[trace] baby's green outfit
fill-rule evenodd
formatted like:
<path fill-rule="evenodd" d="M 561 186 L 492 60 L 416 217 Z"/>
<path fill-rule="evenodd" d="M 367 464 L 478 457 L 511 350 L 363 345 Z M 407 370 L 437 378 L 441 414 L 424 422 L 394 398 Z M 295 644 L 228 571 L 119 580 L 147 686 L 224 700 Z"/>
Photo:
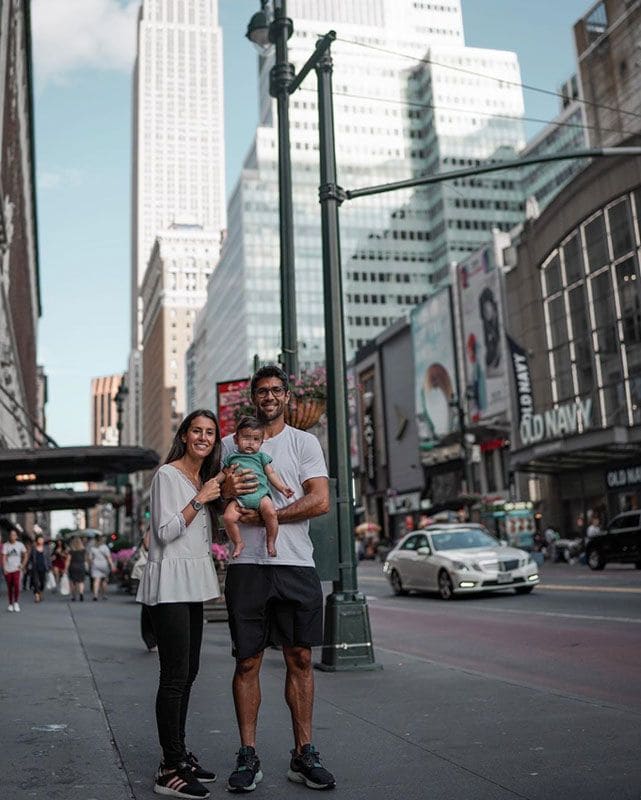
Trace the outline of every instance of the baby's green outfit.
<path fill-rule="evenodd" d="M 266 453 L 259 451 L 256 453 L 246 453 L 234 452 L 225 457 L 223 461 L 223 466 L 228 467 L 237 464 L 240 469 L 251 469 L 255 474 L 259 485 L 255 491 L 249 494 L 244 494 L 235 498 L 239 505 L 245 508 L 254 509 L 258 509 L 262 498 L 267 495 L 271 496 L 270 487 L 267 476 L 264 470 L 265 466 L 271 463 L 273 459 Z"/>

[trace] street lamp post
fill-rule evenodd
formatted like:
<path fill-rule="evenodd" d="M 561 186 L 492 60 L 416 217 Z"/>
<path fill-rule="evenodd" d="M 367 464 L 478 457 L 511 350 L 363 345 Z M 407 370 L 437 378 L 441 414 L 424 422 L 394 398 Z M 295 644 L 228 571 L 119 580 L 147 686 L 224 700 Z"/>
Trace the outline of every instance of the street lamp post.
<path fill-rule="evenodd" d="M 125 381 L 125 376 L 123 375 L 117 391 L 113 398 L 116 405 L 116 411 L 117 419 L 116 423 L 117 431 L 117 440 L 118 446 L 122 446 L 122 433 L 124 425 L 123 421 L 124 409 L 124 404 L 129 391 Z M 115 504 L 115 533 L 119 535 L 120 531 L 120 507 Z M 120 492 L 120 476 L 116 474 L 115 481 L 115 492 L 117 496 Z"/>
<path fill-rule="evenodd" d="M 328 393 L 327 410 L 329 420 L 328 441 L 330 474 L 336 479 L 337 502 L 338 576 L 326 601 L 325 626 L 322 659 L 319 668 L 328 671 L 367 670 L 380 668 L 375 662 L 366 598 L 358 591 L 353 533 L 353 507 L 349 447 L 349 427 L 347 406 L 343 302 L 338 209 L 345 195 L 337 183 L 332 92 L 332 62 L 329 51 L 336 34 L 332 31 L 319 39 L 314 52 L 297 75 L 287 61 L 287 41 L 293 30 L 293 24 L 286 17 L 284 0 L 276 0 L 273 22 L 268 25 L 263 1 L 261 11 L 253 16 L 248 28 L 247 38 L 264 47 L 267 42 L 277 43 L 276 62 L 271 74 L 270 93 L 279 99 L 279 170 L 281 193 L 280 235 L 291 258 L 285 260 L 281 249 L 281 283 L 283 323 L 283 356 L 289 358 L 296 357 L 296 339 L 288 339 L 286 315 L 295 316 L 295 296 L 287 293 L 294 288 L 293 240 L 290 247 L 286 240 L 293 235 L 291 192 L 291 167 L 289 145 L 288 95 L 296 91 L 312 69 L 317 71 L 318 91 L 320 170 L 320 189 L 326 357 Z M 287 341 L 294 346 L 288 349 Z"/>
<path fill-rule="evenodd" d="M 277 100 L 278 128 L 280 270 L 281 316 L 281 343 L 283 367 L 288 375 L 298 375 L 297 326 L 293 210 L 289 121 L 289 98 L 295 73 L 293 65 L 288 61 L 288 41 L 293 32 L 293 21 L 287 17 L 286 0 L 275 0 L 273 18 L 270 24 L 267 18 L 267 0 L 261 0 L 261 11 L 253 15 L 247 29 L 246 37 L 262 50 L 275 43 L 275 61 L 270 73 L 270 95 Z"/>

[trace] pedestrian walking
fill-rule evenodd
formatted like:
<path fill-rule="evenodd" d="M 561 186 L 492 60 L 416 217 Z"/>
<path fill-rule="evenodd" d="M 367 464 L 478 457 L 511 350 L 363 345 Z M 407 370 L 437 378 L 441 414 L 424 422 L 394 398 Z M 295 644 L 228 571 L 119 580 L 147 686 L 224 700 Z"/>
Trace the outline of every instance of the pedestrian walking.
<path fill-rule="evenodd" d="M 11 529 L 8 535 L 8 541 L 2 544 L 3 570 L 8 591 L 8 606 L 7 610 L 10 612 L 20 612 L 19 599 L 21 573 L 25 566 L 27 557 L 27 552 L 26 548 L 22 542 L 18 540 L 17 530 Z"/>
<path fill-rule="evenodd" d="M 100 596 L 103 600 L 107 600 L 108 580 L 110 575 L 114 568 L 110 550 L 104 542 L 102 535 L 97 535 L 94 540 L 88 551 L 88 558 L 90 566 L 90 574 L 92 583 L 93 599 L 96 602 Z"/>
<path fill-rule="evenodd" d="M 160 664 L 159 683 L 156 700 L 156 716 L 162 759 L 155 778 L 154 792 L 184 798 L 207 798 L 210 791 L 202 784 L 216 781 L 216 774 L 202 767 L 193 752 L 186 746 L 186 723 L 191 687 L 198 672 L 203 628 L 203 601 L 220 596 L 220 591 L 211 554 L 211 531 L 215 518 L 210 504 L 220 496 L 220 484 L 215 478 L 220 469 L 220 433 L 215 415 L 209 410 L 197 410 L 188 415 L 180 424 L 165 463 L 155 474 L 150 489 L 151 533 L 148 559 L 139 585 L 137 600 L 147 607 L 156 637 Z"/>
<path fill-rule="evenodd" d="M 85 579 L 87 570 L 87 552 L 81 539 L 79 536 L 74 536 L 71 540 L 67 558 L 66 570 L 67 570 L 71 584 L 71 600 L 75 602 L 77 598 L 82 602 L 84 599 Z"/>
<path fill-rule="evenodd" d="M 22 586 L 22 591 L 26 591 L 30 584 L 30 575 L 31 565 L 29 556 L 33 545 L 33 542 L 30 536 L 26 532 L 22 532 L 21 540 L 26 549 L 27 556 L 26 565 L 23 571 L 21 586 Z"/>
<path fill-rule="evenodd" d="M 67 564 L 67 549 L 62 539 L 58 538 L 55 541 L 53 550 L 51 554 L 52 566 L 52 570 L 56 581 L 56 585 L 59 589 L 61 579 L 66 570 Z"/>
<path fill-rule="evenodd" d="M 279 367 L 273 365 L 260 368 L 252 378 L 250 389 L 257 416 L 265 425 L 263 451 L 272 457 L 274 467 L 294 494 L 291 501 L 281 492 L 273 491 L 279 525 L 278 554 L 270 557 L 266 547 L 265 530 L 258 512 L 250 509 L 241 510 L 240 526 L 245 548 L 227 568 L 225 592 L 236 667 L 233 680 L 233 694 L 240 737 L 236 766 L 228 779 L 227 788 L 233 792 L 253 791 L 263 776 L 256 748 L 256 731 L 260 700 L 260 671 L 265 648 L 272 644 L 282 647 L 286 670 L 285 697 L 291 713 L 294 743 L 286 777 L 314 789 L 329 789 L 335 786 L 334 776 L 322 766 L 319 754 L 312 742 L 312 725 L 314 682 L 311 647 L 322 644 L 323 593 L 313 558 L 313 546 L 309 536 L 309 519 L 329 511 L 328 475 L 321 447 L 315 436 L 285 425 L 284 412 L 289 399 L 288 377 Z M 222 487 L 224 497 L 231 498 L 255 491 L 257 482 L 251 471 L 237 467 L 232 468 Z M 234 451 L 233 436 L 223 439 L 223 457 Z"/>
<path fill-rule="evenodd" d="M 45 544 L 43 534 L 37 534 L 33 545 L 29 554 L 29 566 L 31 582 L 31 587 L 34 594 L 34 601 L 37 603 L 41 602 L 47 582 L 47 577 L 52 567 L 49 549 Z"/>

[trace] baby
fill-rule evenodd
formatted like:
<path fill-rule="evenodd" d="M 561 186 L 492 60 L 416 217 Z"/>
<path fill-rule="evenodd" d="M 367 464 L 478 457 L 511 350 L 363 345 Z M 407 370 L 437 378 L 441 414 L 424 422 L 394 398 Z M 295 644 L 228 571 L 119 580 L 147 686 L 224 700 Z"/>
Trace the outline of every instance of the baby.
<path fill-rule="evenodd" d="M 277 555 L 275 545 L 278 532 L 278 523 L 277 512 L 270 494 L 269 484 L 288 498 L 293 497 L 294 491 L 286 485 L 271 465 L 272 460 L 270 456 L 260 450 L 264 437 L 264 424 L 252 417 L 243 417 L 238 423 L 234 437 L 238 452 L 230 453 L 223 461 L 224 469 L 236 464 L 243 469 L 251 469 L 255 474 L 259 486 L 254 492 L 237 497 L 226 505 L 223 517 L 225 530 L 234 547 L 231 558 L 239 556 L 244 547 L 238 523 L 241 517 L 241 510 L 245 508 L 258 510 L 265 524 L 267 553 L 271 558 Z M 225 479 L 222 472 L 221 480 Z"/>

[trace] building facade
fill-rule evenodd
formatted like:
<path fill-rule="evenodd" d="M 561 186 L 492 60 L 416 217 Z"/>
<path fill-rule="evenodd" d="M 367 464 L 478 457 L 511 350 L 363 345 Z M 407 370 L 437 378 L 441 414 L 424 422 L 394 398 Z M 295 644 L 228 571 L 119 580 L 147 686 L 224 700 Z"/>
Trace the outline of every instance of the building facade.
<path fill-rule="evenodd" d="M 418 134 L 426 127 L 426 100 L 410 87 L 410 79 L 432 47 L 442 57 L 451 50 L 464 59 L 462 17 L 458 0 L 444 5 L 393 0 L 323 4 L 294 0 L 287 6 L 296 27 L 290 42 L 290 60 L 299 69 L 310 55 L 316 37 L 335 25 L 342 33 L 331 49 L 334 63 L 334 103 L 339 181 L 346 189 L 412 178 L 430 163 Z M 276 103 L 269 95 L 270 56 L 259 60 L 260 124 L 228 207 L 229 228 L 220 262 L 210 284 L 205 326 L 215 342 L 223 334 L 231 345 L 217 357 L 210 355 L 208 378 L 210 384 L 248 374 L 257 354 L 261 361 L 276 360 L 280 351 L 280 324 Z M 431 196 L 405 190 L 346 203 L 341 210 L 341 239 L 348 356 L 423 299 L 432 288 Z M 318 112 L 313 76 L 290 100 L 290 116 L 298 315 L 299 363 L 305 368 L 324 361 L 324 327 L 322 285 L 320 219 L 318 203 Z M 503 67 L 493 66 L 491 85 L 496 110 L 522 115 L 522 99 L 512 99 L 515 89 L 503 90 L 496 79 Z M 482 147 L 484 159 L 499 143 L 521 148 L 524 142 L 519 120 L 511 120 L 509 137 L 493 136 Z M 492 53 L 494 61 L 509 65 L 508 76 L 519 78 L 514 54 Z M 454 114 L 433 120 L 439 134 L 454 133 Z M 477 225 L 476 238 L 468 237 L 470 248 L 483 240 Z M 469 54 L 475 68 L 481 56 L 481 50 Z M 455 151 L 454 144 L 443 145 L 444 158 Z M 486 103 L 484 89 L 477 89 L 478 103 Z M 443 263 L 452 255 L 446 246 L 442 256 Z M 473 98 L 473 88 L 467 87 L 465 97 Z M 465 208 L 470 220 L 477 210 Z"/>
<path fill-rule="evenodd" d="M 143 310 L 142 369 L 144 376 L 142 387 L 142 443 L 165 456 L 187 406 L 186 389 L 185 356 L 192 342 L 197 312 L 202 308 L 206 298 L 206 285 L 219 251 L 219 238 L 209 236 L 200 226 L 174 226 L 157 237 L 142 287 Z"/>
<path fill-rule="evenodd" d="M 575 151 L 587 148 L 589 143 L 584 117 L 584 105 L 579 96 L 578 81 L 574 75 L 561 86 L 561 108 L 556 118 L 527 143 L 518 156 L 524 159 Z M 586 159 L 577 159 L 536 164 L 521 169 L 520 173 L 524 194 L 527 199 L 533 198 L 536 202 L 535 214 L 544 208 L 580 170 L 586 166 Z"/>
<path fill-rule="evenodd" d="M 156 237 L 174 223 L 197 224 L 218 241 L 226 226 L 224 154 L 222 32 L 218 23 L 218 2 L 212 0 L 143 0 L 138 18 L 137 53 L 134 70 L 133 115 L 133 168 L 131 302 L 131 343 L 133 348 L 139 346 L 141 317 L 139 292 Z"/>
<path fill-rule="evenodd" d="M 600 0 L 591 6 L 586 13 L 573 27 L 582 97 L 586 101 L 585 112 L 591 146 L 615 146 L 631 135 L 641 130 L 641 71 L 638 66 L 639 58 L 638 42 L 641 35 L 641 2 L 637 0 Z"/>
<path fill-rule="evenodd" d="M 91 382 L 91 414 L 92 428 L 91 441 L 95 445 L 117 446 L 119 437 L 117 408 L 115 398 L 123 378 L 122 374 L 113 375 L 94 378 Z"/>
<path fill-rule="evenodd" d="M 26 0 L 18 0 L 0 4 L 0 448 L 31 448 L 40 441 L 39 420 L 43 420 L 43 394 L 40 390 L 40 372 L 37 363 L 37 328 L 41 307 L 34 170 L 34 150 L 30 5 Z"/>
<path fill-rule="evenodd" d="M 641 204 L 641 168 L 638 158 L 619 157 L 596 160 L 574 178 L 536 220 L 528 220 L 515 243 L 516 262 L 505 278 L 510 331 L 519 349 L 512 352 L 519 369 L 516 386 L 511 470 L 522 475 L 533 500 L 540 500 L 543 519 L 566 533 L 581 533 L 590 510 L 608 517 L 624 509 L 641 507 L 641 483 L 626 478 L 629 465 L 636 466 L 641 438 L 641 273 L 639 269 Z M 638 137 L 625 143 L 638 146 Z M 620 469 L 626 480 L 618 479 Z"/>

